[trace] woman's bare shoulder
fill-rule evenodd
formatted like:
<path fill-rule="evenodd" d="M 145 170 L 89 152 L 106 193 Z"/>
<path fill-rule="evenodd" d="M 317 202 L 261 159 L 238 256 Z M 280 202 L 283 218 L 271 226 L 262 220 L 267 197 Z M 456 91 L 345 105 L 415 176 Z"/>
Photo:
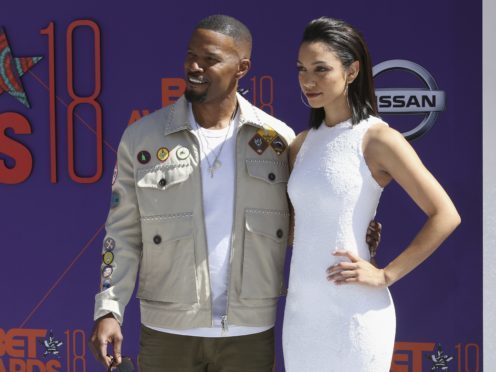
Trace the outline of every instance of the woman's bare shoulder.
<path fill-rule="evenodd" d="M 291 167 L 292 167 L 296 159 L 296 157 L 307 135 L 309 131 L 310 130 L 306 130 L 299 133 L 290 145 L 289 150 L 289 156 Z"/>

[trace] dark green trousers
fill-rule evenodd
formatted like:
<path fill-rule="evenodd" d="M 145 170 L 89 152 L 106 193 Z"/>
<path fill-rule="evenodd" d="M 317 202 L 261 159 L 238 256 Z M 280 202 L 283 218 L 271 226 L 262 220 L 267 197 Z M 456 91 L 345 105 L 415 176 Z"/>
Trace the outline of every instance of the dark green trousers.
<path fill-rule="evenodd" d="M 260 333 L 244 336 L 213 338 L 176 335 L 153 330 L 141 325 L 140 349 L 138 360 L 140 372 L 161 372 L 165 371 L 178 372 L 272 372 L 274 361 L 274 334 L 273 329 Z"/>

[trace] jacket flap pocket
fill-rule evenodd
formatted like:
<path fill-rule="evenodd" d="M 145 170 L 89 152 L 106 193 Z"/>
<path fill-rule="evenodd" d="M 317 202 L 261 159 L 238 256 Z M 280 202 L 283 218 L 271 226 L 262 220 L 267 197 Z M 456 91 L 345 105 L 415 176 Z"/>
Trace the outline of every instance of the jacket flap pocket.
<path fill-rule="evenodd" d="M 171 165 L 163 165 L 145 169 L 138 169 L 137 174 L 137 186 L 143 188 L 153 188 L 163 190 L 165 190 L 174 185 L 183 182 L 188 179 L 193 170 L 192 166 L 189 164 L 175 164 Z"/>
<path fill-rule="evenodd" d="M 182 213 L 178 214 L 141 217 L 142 225 L 142 238 L 145 243 L 150 243 L 158 244 L 171 241 L 184 239 L 184 238 L 193 236 L 193 218 L 192 213 Z"/>
<path fill-rule="evenodd" d="M 287 161 L 278 160 L 262 159 L 246 159 L 246 163 L 248 174 L 252 177 L 260 179 L 269 183 L 276 183 L 287 182 L 289 177 L 289 170 Z"/>
<path fill-rule="evenodd" d="M 247 230 L 253 233 L 265 236 L 277 242 L 281 242 L 288 237 L 289 219 L 289 212 L 285 211 L 260 209 L 247 209 L 245 212 L 245 222 Z"/>
<path fill-rule="evenodd" d="M 175 304 L 193 304 L 198 303 L 197 281 L 195 255 L 195 243 L 192 214 L 188 213 L 175 214 L 149 217 L 142 218 L 143 253 L 140 266 L 138 297 L 145 300 L 167 303 L 171 306 Z"/>

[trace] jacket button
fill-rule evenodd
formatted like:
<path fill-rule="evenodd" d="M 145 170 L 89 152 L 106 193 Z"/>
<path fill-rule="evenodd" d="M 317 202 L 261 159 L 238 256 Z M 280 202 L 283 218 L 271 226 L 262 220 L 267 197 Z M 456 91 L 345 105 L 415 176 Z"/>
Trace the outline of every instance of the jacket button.
<path fill-rule="evenodd" d="M 278 229 L 276 233 L 276 234 L 278 238 L 282 238 L 284 234 L 283 235 L 283 231 L 282 229 Z"/>
<path fill-rule="evenodd" d="M 166 181 L 163 177 L 161 180 L 160 178 L 159 185 L 161 187 L 165 187 L 166 185 Z"/>
<path fill-rule="evenodd" d="M 159 244 L 161 243 L 161 236 L 159 235 L 155 235 L 153 239 L 154 243 L 158 245 Z"/>
<path fill-rule="evenodd" d="M 276 178 L 275 174 L 271 172 L 271 173 L 268 174 L 268 178 L 270 181 L 274 181 Z"/>

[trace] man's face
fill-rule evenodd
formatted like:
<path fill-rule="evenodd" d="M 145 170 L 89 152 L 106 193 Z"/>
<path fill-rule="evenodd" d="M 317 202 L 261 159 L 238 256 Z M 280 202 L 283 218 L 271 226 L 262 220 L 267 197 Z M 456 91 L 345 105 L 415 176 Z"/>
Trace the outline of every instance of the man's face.
<path fill-rule="evenodd" d="M 187 54 L 184 65 L 186 76 L 186 88 L 185 97 L 191 102 L 207 103 L 217 100 L 221 100 L 236 89 L 240 62 L 240 57 L 234 39 L 230 37 L 214 31 L 205 29 L 196 29 L 193 34 L 190 41 Z"/>

